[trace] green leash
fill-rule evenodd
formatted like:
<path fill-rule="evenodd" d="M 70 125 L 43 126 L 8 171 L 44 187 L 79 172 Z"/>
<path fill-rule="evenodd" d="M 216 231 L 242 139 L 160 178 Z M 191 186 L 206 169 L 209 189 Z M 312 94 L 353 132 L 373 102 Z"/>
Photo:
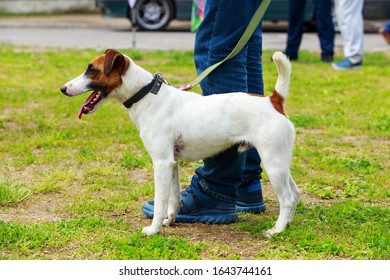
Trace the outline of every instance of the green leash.
<path fill-rule="evenodd" d="M 265 13 L 271 1 L 272 0 L 262 0 L 262 1 L 249 23 L 247 27 L 242 36 L 234 48 L 231 52 L 226 58 L 219 62 L 210 66 L 206 69 L 197 77 L 189 83 L 178 88 L 184 90 L 189 90 L 197 85 L 214 70 L 223 63 L 229 60 L 237 55 L 243 48 L 249 40 L 259 24 Z"/>

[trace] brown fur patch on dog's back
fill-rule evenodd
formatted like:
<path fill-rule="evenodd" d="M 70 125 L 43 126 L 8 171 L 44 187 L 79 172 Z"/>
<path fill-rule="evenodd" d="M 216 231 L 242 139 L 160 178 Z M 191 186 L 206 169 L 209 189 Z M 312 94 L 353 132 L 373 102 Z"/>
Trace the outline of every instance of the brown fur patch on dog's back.
<path fill-rule="evenodd" d="M 273 94 L 270 98 L 271 103 L 275 109 L 277 111 L 281 114 L 287 117 L 284 110 L 284 101 L 285 101 L 284 97 L 279 94 L 275 89 L 273 93 Z M 247 94 L 256 97 L 258 97 L 263 98 L 268 96 L 261 95 L 259 94 L 249 93 Z"/>
<path fill-rule="evenodd" d="M 287 117 L 284 110 L 284 101 L 285 101 L 284 97 L 279 94 L 275 89 L 273 93 L 273 94 L 270 98 L 270 100 L 274 108 L 281 114 Z"/>

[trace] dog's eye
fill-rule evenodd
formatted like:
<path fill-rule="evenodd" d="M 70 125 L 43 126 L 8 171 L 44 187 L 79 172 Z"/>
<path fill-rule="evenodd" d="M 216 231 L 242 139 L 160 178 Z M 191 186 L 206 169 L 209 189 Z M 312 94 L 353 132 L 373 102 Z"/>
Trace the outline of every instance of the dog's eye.
<path fill-rule="evenodd" d="M 95 68 L 91 65 L 89 65 L 86 71 L 86 74 L 89 75 L 93 75 L 99 72 L 99 70 Z"/>

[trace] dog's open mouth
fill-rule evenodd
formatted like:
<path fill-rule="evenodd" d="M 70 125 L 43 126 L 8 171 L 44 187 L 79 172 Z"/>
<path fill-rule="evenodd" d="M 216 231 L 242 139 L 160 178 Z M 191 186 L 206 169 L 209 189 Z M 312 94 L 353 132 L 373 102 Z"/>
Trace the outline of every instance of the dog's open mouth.
<path fill-rule="evenodd" d="M 78 114 L 78 118 L 81 119 L 82 115 L 91 113 L 95 111 L 103 100 L 104 100 L 106 96 L 100 91 L 93 91 L 91 95 L 88 98 L 83 104 L 80 108 Z"/>

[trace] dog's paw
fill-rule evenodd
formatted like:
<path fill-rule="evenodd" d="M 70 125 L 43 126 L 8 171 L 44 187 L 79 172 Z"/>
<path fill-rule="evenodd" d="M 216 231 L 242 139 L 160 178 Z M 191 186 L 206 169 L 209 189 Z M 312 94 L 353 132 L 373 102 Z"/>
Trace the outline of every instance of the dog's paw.
<path fill-rule="evenodd" d="M 171 225 L 170 220 L 168 219 L 164 219 L 163 223 L 163 227 L 164 225 L 166 227 Z"/>
<path fill-rule="evenodd" d="M 268 239 L 269 239 L 274 235 L 278 233 L 282 232 L 282 230 L 278 230 L 275 226 L 274 228 L 270 229 L 263 233 L 263 236 Z"/>
<path fill-rule="evenodd" d="M 167 216 L 169 217 L 165 219 L 164 218 L 163 225 L 164 226 L 169 226 L 174 224 L 176 219 L 176 214 L 171 214 Z"/>
<path fill-rule="evenodd" d="M 162 225 L 167 227 L 173 225 L 175 221 L 175 219 L 171 219 L 167 218 L 168 219 L 164 219 L 163 223 L 164 224 Z"/>
<path fill-rule="evenodd" d="M 148 236 L 156 234 L 159 232 L 159 229 L 157 229 L 152 226 L 147 226 L 149 227 L 144 227 L 142 231 L 142 233 L 143 233 Z"/>
<path fill-rule="evenodd" d="M 263 233 L 263 237 L 264 237 L 268 239 L 270 239 L 272 237 L 272 233 L 271 235 L 270 231 L 267 231 Z"/>

